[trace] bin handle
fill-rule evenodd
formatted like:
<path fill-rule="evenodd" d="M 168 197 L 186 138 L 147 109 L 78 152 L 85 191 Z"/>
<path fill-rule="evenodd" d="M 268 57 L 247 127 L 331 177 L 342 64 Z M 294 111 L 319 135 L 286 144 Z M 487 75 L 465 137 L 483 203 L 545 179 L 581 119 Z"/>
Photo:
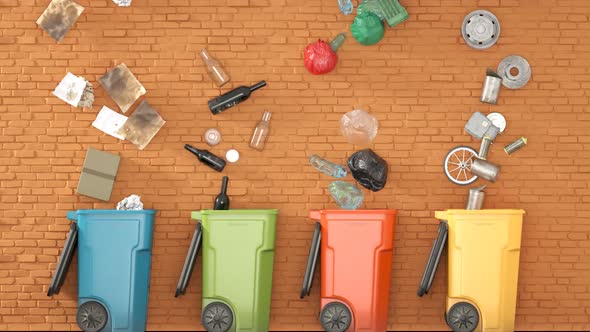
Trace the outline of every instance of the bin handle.
<path fill-rule="evenodd" d="M 200 222 L 198 222 L 196 227 L 183 267 L 177 286 L 175 294 L 175 297 L 185 294 L 187 288 L 196 263 L 196 260 L 201 246 L 202 240 L 202 226 Z"/>
<path fill-rule="evenodd" d="M 202 220 L 202 215 L 201 211 L 192 211 L 191 214 L 191 219 L 198 220 Z"/>
<path fill-rule="evenodd" d="M 319 258 L 321 239 L 321 226 L 320 222 L 316 222 L 315 228 L 309 253 L 308 258 L 306 269 L 301 290 L 300 297 L 302 299 L 309 294 L 312 286 L 314 276 Z"/>
<path fill-rule="evenodd" d="M 68 213 L 67 211 L 66 218 L 69 220 L 74 221 L 78 221 L 78 215 L 77 211 L 69 211 Z"/>
<path fill-rule="evenodd" d="M 444 248 L 447 241 L 448 233 L 448 224 L 446 220 L 441 220 L 439 224 L 438 231 L 438 235 L 432 247 L 421 281 L 418 289 L 417 294 L 420 297 L 428 293 L 432 285 L 438 266 Z"/>
<path fill-rule="evenodd" d="M 51 283 L 47 292 L 47 296 L 52 296 L 55 294 L 59 294 L 60 289 L 64 282 L 70 265 L 75 252 L 77 248 L 78 236 L 78 230 L 77 223 L 73 222 L 71 225 L 70 230 L 67 237 L 61 254 Z M 68 219 L 70 219 L 70 212 L 68 212 Z"/>

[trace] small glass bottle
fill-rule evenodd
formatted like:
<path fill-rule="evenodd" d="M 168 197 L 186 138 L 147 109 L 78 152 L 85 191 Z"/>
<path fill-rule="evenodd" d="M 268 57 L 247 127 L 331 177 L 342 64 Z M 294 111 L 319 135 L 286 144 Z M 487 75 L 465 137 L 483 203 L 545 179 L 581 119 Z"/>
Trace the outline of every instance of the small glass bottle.
<path fill-rule="evenodd" d="M 222 183 L 221 190 L 220 194 L 217 196 L 214 202 L 214 210 L 229 210 L 230 202 L 229 198 L 227 195 L 228 178 L 229 177 L 225 176 L 222 179 Z"/>
<path fill-rule="evenodd" d="M 208 74 L 213 81 L 214 81 L 216 85 L 220 87 L 230 81 L 230 77 L 229 76 L 222 67 L 220 63 L 213 57 L 211 56 L 205 48 L 200 51 L 200 55 L 204 62 L 207 68 Z"/>
<path fill-rule="evenodd" d="M 269 122 L 271 118 L 271 112 L 265 111 L 260 122 L 255 127 L 252 135 L 250 143 L 250 147 L 259 151 L 262 151 L 264 148 L 270 132 L 270 124 Z"/>

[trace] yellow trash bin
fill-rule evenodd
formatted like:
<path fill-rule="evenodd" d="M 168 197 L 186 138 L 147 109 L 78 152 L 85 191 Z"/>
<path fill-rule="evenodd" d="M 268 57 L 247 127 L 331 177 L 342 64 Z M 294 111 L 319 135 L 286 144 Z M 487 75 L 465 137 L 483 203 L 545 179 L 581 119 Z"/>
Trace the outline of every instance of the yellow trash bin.
<path fill-rule="evenodd" d="M 523 214 L 524 210 L 449 210 L 435 212 L 436 218 L 441 220 L 438 237 L 432 251 L 418 292 L 420 296 L 429 291 L 445 240 L 448 235 L 448 291 L 446 307 L 446 322 L 454 332 L 470 332 L 474 331 L 491 332 L 503 332 L 514 331 L 514 326 Z"/>

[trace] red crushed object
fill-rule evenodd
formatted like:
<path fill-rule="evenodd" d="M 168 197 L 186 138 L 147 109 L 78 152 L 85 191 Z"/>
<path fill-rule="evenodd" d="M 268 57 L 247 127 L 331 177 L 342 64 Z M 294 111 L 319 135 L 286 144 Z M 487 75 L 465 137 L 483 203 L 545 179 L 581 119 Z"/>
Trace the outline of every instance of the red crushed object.
<path fill-rule="evenodd" d="M 337 63 L 338 59 L 337 54 L 331 49 L 330 44 L 324 41 L 318 39 L 318 41 L 310 44 L 305 48 L 304 53 L 304 62 L 305 66 L 310 73 L 315 75 L 319 75 L 328 73 L 334 69 Z"/>

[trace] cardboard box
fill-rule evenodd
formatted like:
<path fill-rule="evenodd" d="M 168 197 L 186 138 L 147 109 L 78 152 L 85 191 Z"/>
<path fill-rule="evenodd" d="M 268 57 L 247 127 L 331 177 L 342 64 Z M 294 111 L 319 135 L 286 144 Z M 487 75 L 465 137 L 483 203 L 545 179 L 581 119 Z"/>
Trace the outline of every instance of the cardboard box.
<path fill-rule="evenodd" d="M 105 201 L 109 201 L 118 169 L 120 158 L 118 155 L 113 154 L 97 150 L 93 148 L 89 148 L 85 159 L 84 164 L 77 189 L 77 193 Z"/>

